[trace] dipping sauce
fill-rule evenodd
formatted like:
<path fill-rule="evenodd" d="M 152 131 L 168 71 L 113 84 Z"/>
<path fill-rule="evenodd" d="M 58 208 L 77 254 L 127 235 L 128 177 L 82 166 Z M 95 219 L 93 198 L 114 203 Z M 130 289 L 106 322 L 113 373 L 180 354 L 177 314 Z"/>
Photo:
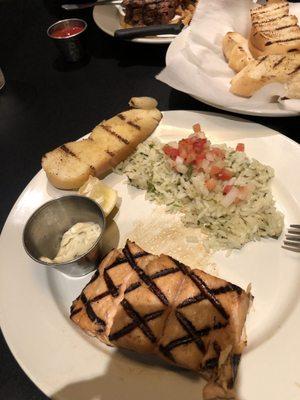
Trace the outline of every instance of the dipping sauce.
<path fill-rule="evenodd" d="M 86 253 L 90 249 L 100 236 L 101 232 L 101 228 L 98 223 L 90 222 L 79 222 L 74 225 L 67 231 L 63 234 L 59 250 L 54 260 L 44 256 L 40 257 L 40 260 L 49 263 L 61 263 L 70 261 Z"/>
<path fill-rule="evenodd" d="M 64 26 L 56 28 L 52 33 L 51 31 L 51 36 L 55 38 L 66 38 L 72 36 L 81 32 L 85 29 L 84 28 L 83 26 L 72 26 L 62 27 Z"/>

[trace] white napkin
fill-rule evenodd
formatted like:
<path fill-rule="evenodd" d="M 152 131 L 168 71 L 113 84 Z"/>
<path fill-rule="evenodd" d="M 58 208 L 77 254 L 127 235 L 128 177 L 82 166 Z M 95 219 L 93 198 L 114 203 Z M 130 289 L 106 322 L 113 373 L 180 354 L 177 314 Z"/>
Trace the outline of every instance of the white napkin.
<path fill-rule="evenodd" d="M 224 58 L 222 50 L 222 40 L 227 31 L 236 31 L 247 37 L 250 30 L 250 9 L 254 3 L 249 0 L 200 0 L 190 26 L 182 31 L 174 40 L 169 47 L 166 58 L 166 67 L 156 78 L 172 87 L 204 100 L 204 101 L 221 106 L 245 110 L 250 110 L 262 108 L 268 110 L 268 106 L 274 106 L 274 96 L 282 96 L 285 92 L 282 84 L 271 84 L 264 87 L 248 99 L 236 96 L 229 92 L 230 82 L 235 73 L 228 65 Z M 290 3 L 290 13 L 296 15 L 300 19 L 300 4 Z M 283 107 L 278 103 L 278 108 Z"/>

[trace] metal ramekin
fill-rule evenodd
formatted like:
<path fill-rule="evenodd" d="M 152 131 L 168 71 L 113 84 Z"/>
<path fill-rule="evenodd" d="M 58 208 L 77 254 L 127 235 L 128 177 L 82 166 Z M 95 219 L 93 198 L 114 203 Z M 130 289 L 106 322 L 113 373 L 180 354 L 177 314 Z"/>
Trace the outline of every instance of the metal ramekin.
<path fill-rule="evenodd" d="M 78 277 L 83 276 L 96 269 L 100 254 L 100 242 L 106 226 L 106 221 L 104 212 L 100 206 L 95 202 L 87 197 L 76 195 L 70 195 L 55 199 L 44 204 L 34 212 L 28 220 L 23 231 L 23 244 L 26 252 L 33 260 L 50 268 L 54 268 L 71 277 Z M 68 229 L 78 222 L 94 222 L 99 224 L 101 228 L 101 233 L 96 241 L 86 253 L 76 258 L 64 263 L 48 263 L 40 260 L 40 256 L 44 256 L 53 259 L 56 255 L 58 251 L 62 236 Z"/>
<path fill-rule="evenodd" d="M 47 31 L 47 35 L 52 39 L 66 61 L 71 62 L 75 62 L 80 60 L 86 55 L 85 46 L 85 33 L 87 26 L 87 24 L 83 19 L 72 18 L 58 21 L 50 26 Z M 82 31 L 66 37 L 67 36 L 57 37 L 53 36 L 53 33 L 59 29 L 64 28 L 72 27 L 73 26 L 78 26 L 82 28 Z"/>

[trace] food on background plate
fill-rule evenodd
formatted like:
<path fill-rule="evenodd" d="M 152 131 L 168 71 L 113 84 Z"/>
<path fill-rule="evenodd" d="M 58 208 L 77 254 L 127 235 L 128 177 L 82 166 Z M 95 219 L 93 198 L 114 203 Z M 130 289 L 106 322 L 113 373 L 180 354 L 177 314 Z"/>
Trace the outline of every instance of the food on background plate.
<path fill-rule="evenodd" d="M 79 188 L 78 193 L 85 196 L 90 198 L 98 203 L 102 208 L 106 216 L 111 212 L 116 204 L 117 198 L 117 192 L 94 176 L 89 176 L 88 180 Z"/>
<path fill-rule="evenodd" d="M 254 57 L 263 56 L 270 54 L 285 54 L 291 51 L 300 51 L 300 29 L 297 17 L 289 14 L 289 5 L 287 1 L 280 1 L 280 2 L 268 4 L 250 9 L 252 25 L 249 41 L 250 49 Z"/>
<path fill-rule="evenodd" d="M 101 228 L 99 224 L 92 222 L 78 222 L 69 229 L 63 234 L 58 253 L 53 259 L 47 257 L 41 256 L 40 259 L 41 261 L 49 263 L 61 263 L 68 262 L 76 258 L 81 256 L 87 252 L 96 242 L 101 234 Z"/>
<path fill-rule="evenodd" d="M 197 4 L 197 0 L 163 0 L 159 1 L 153 0 L 123 0 L 122 6 L 125 12 L 125 16 L 121 20 L 121 25 L 126 28 L 135 26 L 156 25 L 181 22 L 188 26 L 193 16 Z"/>
<path fill-rule="evenodd" d="M 199 226 L 203 232 L 208 234 L 206 245 L 213 249 L 224 249 L 241 248 L 245 243 L 265 237 L 278 237 L 282 231 L 283 225 L 283 215 L 275 209 L 275 204 L 270 188 L 270 182 L 274 175 L 273 169 L 254 159 L 249 159 L 244 150 L 244 146 L 241 142 L 234 149 L 224 145 L 212 145 L 201 130 L 200 125 L 196 123 L 193 134 L 177 143 L 173 142 L 165 145 L 156 140 L 150 140 L 138 146 L 136 152 L 118 167 L 116 171 L 127 175 L 131 185 L 147 191 L 147 198 L 167 207 L 168 211 L 181 213 L 183 222 L 189 226 Z"/>
<path fill-rule="evenodd" d="M 291 99 L 300 99 L 300 73 L 296 74 L 286 83 L 286 89 L 285 98 L 286 100 Z"/>
<path fill-rule="evenodd" d="M 104 259 L 89 283 L 73 303 L 71 309 L 71 319 L 88 334 L 96 337 L 106 344 L 143 353 L 154 354 L 171 363 L 200 373 L 208 382 L 203 392 L 203 399 L 234 398 L 234 383 L 242 352 L 246 344 L 244 326 L 251 298 L 250 293 L 233 284 L 196 269 L 193 270 L 169 256 L 163 255 L 157 256 L 146 252 L 134 243 L 127 240 L 125 248 L 112 250 Z"/>
<path fill-rule="evenodd" d="M 223 39 L 223 52 L 227 62 L 230 68 L 237 72 L 244 68 L 253 58 L 249 50 L 248 44 L 248 40 L 240 34 L 236 32 L 228 32 Z"/>
<path fill-rule="evenodd" d="M 123 160 L 131 153 L 135 150 L 136 146 L 147 138 L 155 129 L 163 116 L 157 108 L 149 110 L 134 109 L 120 113 L 108 120 L 102 122 L 96 126 L 88 138 L 79 141 L 67 143 L 45 154 L 42 159 L 42 166 L 51 184 L 60 189 L 77 189 L 84 184 L 90 175 L 95 176 L 100 176 L 104 174 Z"/>
<path fill-rule="evenodd" d="M 129 105 L 134 108 L 143 109 L 152 109 L 157 108 L 158 103 L 156 99 L 149 97 L 132 97 L 129 102 Z"/>
<path fill-rule="evenodd" d="M 277 2 L 269 2 L 265 5 L 255 7 L 250 10 L 252 25 L 249 39 L 245 38 L 237 32 L 228 32 L 223 39 L 223 52 L 228 64 L 234 71 L 239 73 L 231 80 L 231 85 L 230 90 L 233 94 L 244 97 L 250 97 L 259 89 L 268 84 L 276 82 L 288 85 L 289 89 L 288 98 L 300 98 L 300 92 L 298 85 L 294 83 L 298 78 L 294 78 L 300 75 L 300 30 L 297 17 L 289 14 L 289 4 L 285 1 L 279 1 Z"/>
<path fill-rule="evenodd" d="M 289 85 L 289 93 L 300 98 L 300 93 L 295 84 L 293 78 L 300 76 L 300 52 L 292 52 L 285 55 L 270 55 L 264 56 L 252 61 L 236 75 L 231 81 L 230 91 L 234 94 L 244 97 L 250 97 L 258 90 L 267 84 L 276 82 Z"/>

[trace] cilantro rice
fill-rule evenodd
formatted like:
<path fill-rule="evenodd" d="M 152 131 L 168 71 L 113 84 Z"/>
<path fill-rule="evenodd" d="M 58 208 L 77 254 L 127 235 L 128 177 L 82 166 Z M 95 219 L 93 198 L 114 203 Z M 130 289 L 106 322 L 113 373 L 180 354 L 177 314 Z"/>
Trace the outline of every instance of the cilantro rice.
<path fill-rule="evenodd" d="M 225 151 L 225 165 L 233 174 L 235 178 L 235 185 L 246 185 L 251 184 L 254 189 L 245 201 L 225 207 L 222 203 L 224 196 L 222 182 L 218 182 L 215 190 L 209 192 L 204 183 L 210 176 L 203 172 L 197 172 L 190 168 L 183 174 L 176 172 L 171 166 L 168 158 L 162 150 L 163 145 L 157 140 L 151 139 L 139 145 L 135 153 L 125 161 L 118 166 L 117 171 L 126 174 L 131 185 L 147 191 L 146 198 L 160 204 L 166 205 L 168 211 L 182 213 L 182 222 L 189 226 L 199 226 L 204 233 L 208 234 L 208 246 L 213 250 L 240 248 L 249 241 L 258 240 L 263 237 L 279 237 L 283 227 L 283 215 L 275 207 L 275 203 L 270 190 L 270 182 L 274 175 L 273 169 L 254 159 L 250 160 L 244 152 L 237 152 L 233 149 L 225 145 L 215 146 Z"/>

